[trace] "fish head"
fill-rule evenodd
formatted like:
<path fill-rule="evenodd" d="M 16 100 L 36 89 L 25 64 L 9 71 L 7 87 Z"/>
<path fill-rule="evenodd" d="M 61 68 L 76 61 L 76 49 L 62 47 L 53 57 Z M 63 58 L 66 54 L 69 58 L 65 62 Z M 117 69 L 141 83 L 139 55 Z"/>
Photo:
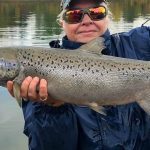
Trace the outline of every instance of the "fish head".
<path fill-rule="evenodd" d="M 19 73 L 19 64 L 17 60 L 17 49 L 13 48 L 9 48 L 5 47 L 7 48 L 0 48 L 0 86 L 6 86 L 7 81 L 9 80 L 13 80 Z"/>

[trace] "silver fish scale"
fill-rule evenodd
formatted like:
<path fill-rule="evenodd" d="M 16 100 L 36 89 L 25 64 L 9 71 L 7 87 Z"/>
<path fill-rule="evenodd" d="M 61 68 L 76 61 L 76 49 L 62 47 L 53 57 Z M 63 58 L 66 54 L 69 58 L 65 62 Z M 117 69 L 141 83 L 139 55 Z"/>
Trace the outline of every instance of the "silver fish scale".
<path fill-rule="evenodd" d="M 88 105 L 93 102 L 99 105 L 115 105 L 124 104 L 145 98 L 147 98 L 145 93 L 148 93 L 150 88 L 150 62 L 135 60 L 119 58 L 115 57 L 102 55 L 98 53 L 94 50 L 91 52 L 80 49 L 72 51 L 67 50 L 39 48 L 32 48 L 17 48 L 17 51 L 11 49 L 12 55 L 13 56 L 7 55 L 8 51 L 4 52 L 0 51 L 0 58 L 5 52 L 6 58 L 3 58 L 5 61 L 7 57 L 10 63 L 17 62 L 19 65 L 15 68 L 19 69 L 23 67 L 25 76 L 31 75 L 32 76 L 37 76 L 41 78 L 45 78 L 48 82 L 48 91 L 54 98 L 62 100 L 69 103 L 84 105 Z M 4 69 L 6 70 L 12 65 L 5 65 Z M 9 48 L 6 50 L 10 50 Z M 17 74 L 13 76 L 17 76 Z"/>
<path fill-rule="evenodd" d="M 37 50 L 26 50 L 21 52 L 21 56 L 20 60 L 24 60 L 22 63 L 24 64 L 28 75 L 37 75 L 48 80 L 48 87 L 51 95 L 58 99 L 62 98 L 69 102 L 72 100 L 75 103 L 81 103 L 81 101 L 85 105 L 86 101 L 91 102 L 96 101 L 98 102 L 100 98 L 104 99 L 104 103 L 108 102 L 115 103 L 111 99 L 117 100 L 118 96 L 123 99 L 123 97 L 129 97 L 129 95 L 133 95 L 132 93 L 137 91 L 137 87 L 135 91 L 134 87 L 137 81 L 137 86 L 140 89 L 144 87 L 140 86 L 145 82 L 150 80 L 146 77 L 149 75 L 142 73 L 144 72 L 142 64 L 135 64 L 135 61 L 132 65 L 127 62 L 122 63 L 109 61 L 105 62 L 105 57 L 101 57 L 101 59 L 97 56 L 94 55 L 87 58 L 86 54 L 84 52 L 84 57 L 81 52 L 79 56 L 77 53 L 68 53 L 65 51 L 50 51 L 37 53 Z M 145 78 L 144 82 L 142 79 L 139 83 L 140 78 L 141 80 L 141 75 Z M 108 90 L 110 94 L 108 96 Z M 30 51 L 30 55 L 28 54 Z M 120 103 L 124 103 L 123 101 Z M 30 72 L 27 71 L 30 70 Z M 99 102 L 102 103 L 102 101 Z"/>

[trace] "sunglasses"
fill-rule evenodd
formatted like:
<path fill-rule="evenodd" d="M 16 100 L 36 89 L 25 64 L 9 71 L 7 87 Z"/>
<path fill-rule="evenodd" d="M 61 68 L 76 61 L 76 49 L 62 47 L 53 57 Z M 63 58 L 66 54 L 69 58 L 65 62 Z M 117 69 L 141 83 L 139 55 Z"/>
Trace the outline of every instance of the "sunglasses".
<path fill-rule="evenodd" d="M 107 13 L 106 7 L 102 6 L 97 6 L 99 7 L 87 8 L 83 9 L 79 9 L 67 10 L 63 15 L 63 20 L 70 24 L 74 24 L 82 22 L 82 20 L 85 14 L 86 14 L 92 19 L 90 20 L 97 21 L 104 19 L 106 17 Z"/>

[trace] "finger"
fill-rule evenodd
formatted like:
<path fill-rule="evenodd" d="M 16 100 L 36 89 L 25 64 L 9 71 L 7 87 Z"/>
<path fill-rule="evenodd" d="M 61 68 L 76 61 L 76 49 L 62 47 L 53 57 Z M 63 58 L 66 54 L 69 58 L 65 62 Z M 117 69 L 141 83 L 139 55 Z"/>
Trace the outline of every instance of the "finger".
<path fill-rule="evenodd" d="M 11 95 L 12 96 L 14 97 L 13 88 L 13 81 L 8 81 L 7 84 L 7 88 L 9 92 Z"/>
<path fill-rule="evenodd" d="M 29 76 L 26 78 L 25 79 L 22 83 L 21 86 L 21 94 L 20 92 L 21 96 L 22 97 L 27 99 L 28 97 L 28 89 L 30 84 L 32 80 L 32 78 L 33 77 Z"/>
<path fill-rule="evenodd" d="M 28 97 L 32 100 L 37 100 L 38 98 L 37 87 L 39 83 L 39 78 L 38 77 L 34 77 L 29 86 L 28 91 Z"/>
<path fill-rule="evenodd" d="M 48 82 L 44 79 L 41 79 L 40 82 L 39 89 L 39 93 L 40 99 L 44 100 L 45 99 L 46 100 L 48 96 L 47 83 Z"/>

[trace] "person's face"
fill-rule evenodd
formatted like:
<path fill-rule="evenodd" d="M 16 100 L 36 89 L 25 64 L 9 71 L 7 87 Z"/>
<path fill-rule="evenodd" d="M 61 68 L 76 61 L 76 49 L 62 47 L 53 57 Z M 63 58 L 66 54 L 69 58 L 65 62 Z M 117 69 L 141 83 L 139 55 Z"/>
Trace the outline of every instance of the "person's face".
<path fill-rule="evenodd" d="M 69 40 L 76 42 L 86 43 L 104 34 L 106 31 L 108 27 L 108 24 L 109 20 L 107 15 L 103 20 L 95 21 L 91 20 L 91 18 L 86 14 L 85 14 L 83 19 L 82 22 L 75 24 L 69 24 L 63 20 L 62 22 L 62 26 Z M 83 4 L 78 4 L 74 7 L 82 8 L 86 8 L 91 6 L 92 4 L 88 2 L 89 3 Z"/>

